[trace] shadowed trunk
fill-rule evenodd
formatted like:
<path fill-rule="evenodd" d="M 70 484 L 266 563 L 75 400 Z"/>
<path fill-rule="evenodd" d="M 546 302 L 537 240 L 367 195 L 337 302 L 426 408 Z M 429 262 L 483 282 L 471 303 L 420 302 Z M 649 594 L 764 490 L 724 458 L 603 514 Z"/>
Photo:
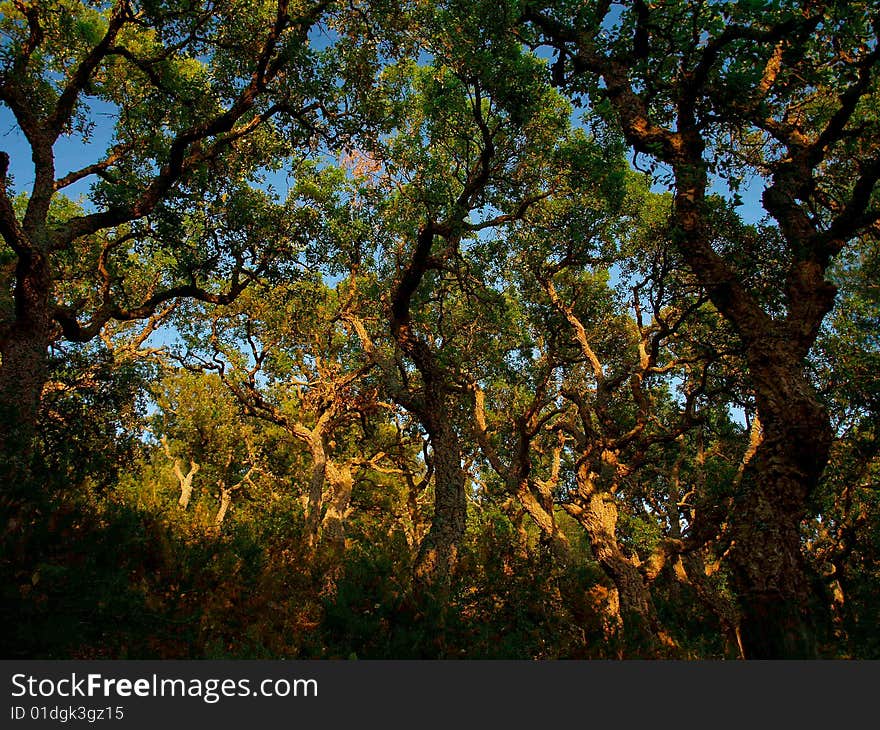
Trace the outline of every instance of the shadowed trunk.
<path fill-rule="evenodd" d="M 12 476 L 24 476 L 29 472 L 40 402 L 41 393 L 47 378 L 47 348 L 48 338 L 32 330 L 17 326 L 11 335 L 0 347 L 2 362 L 0 366 L 0 439 L 2 439 L 4 466 L 10 479 L 4 483 L 12 486 Z"/>
<path fill-rule="evenodd" d="M 804 363 L 824 317 L 832 307 L 836 289 L 824 279 L 824 269 L 813 261 L 792 269 L 786 293 L 790 310 L 787 320 L 779 321 L 768 316 L 708 245 L 709 236 L 699 203 L 705 192 L 705 171 L 702 165 L 679 162 L 677 172 L 676 215 L 683 232 L 687 234 L 681 247 L 692 269 L 704 283 L 715 306 L 732 323 L 742 340 L 763 434 L 735 496 L 730 519 L 733 542 L 730 557 L 742 612 L 741 635 L 746 658 L 803 658 L 816 656 L 816 629 L 811 617 L 815 606 L 801 548 L 799 526 L 806 513 L 808 501 L 828 461 L 832 435 L 828 414 L 819 402 L 805 372 Z M 788 231 L 790 240 L 809 241 L 809 230 Z M 703 145 L 691 139 L 693 147 L 685 158 L 698 159 Z"/>
<path fill-rule="evenodd" d="M 17 282 L 15 292 L 15 321 L 9 324 L 0 341 L 0 448 L 0 495 L 4 512 L 3 527 L 11 530 L 14 526 L 8 520 L 15 520 L 33 493 L 32 465 L 41 394 L 48 376 L 48 347 L 52 338 L 53 324 L 48 303 L 51 292 L 51 279 L 45 259 L 37 253 L 29 253 L 21 257 L 17 270 Z"/>
<path fill-rule="evenodd" d="M 415 576 L 417 583 L 424 587 L 435 584 L 442 587 L 448 584 L 458 559 L 458 546 L 465 534 L 466 514 L 465 475 L 461 467 L 461 451 L 458 435 L 447 416 L 446 399 L 435 395 L 432 399 L 426 397 L 426 410 L 423 421 L 427 427 L 433 452 L 435 484 L 434 515 L 428 532 L 421 543 L 415 566 Z"/>
<path fill-rule="evenodd" d="M 431 527 L 421 543 L 414 568 L 415 584 L 422 590 L 437 586 L 442 594 L 448 586 L 458 558 L 458 545 L 465 535 L 466 513 L 465 476 L 461 466 L 461 450 L 459 437 L 453 425 L 450 388 L 447 373 L 434 350 L 414 332 L 410 310 L 412 298 L 430 267 L 429 256 L 437 228 L 431 223 L 420 230 L 409 266 L 403 273 L 391 300 L 389 321 L 391 334 L 401 351 L 411 358 L 422 378 L 421 392 L 414 394 L 398 394 L 397 400 L 418 418 L 427 431 L 433 452 L 435 484 L 435 507 Z"/>
<path fill-rule="evenodd" d="M 732 517 L 733 548 L 730 555 L 742 608 L 742 633 L 746 658 L 807 658 L 816 656 L 815 602 L 801 547 L 800 524 L 806 514 L 807 501 L 815 488 L 827 462 L 832 436 L 827 413 L 818 401 L 800 368 L 789 367 L 754 373 L 758 409 L 763 427 L 763 436 L 743 480 L 743 490 L 736 496 Z"/>

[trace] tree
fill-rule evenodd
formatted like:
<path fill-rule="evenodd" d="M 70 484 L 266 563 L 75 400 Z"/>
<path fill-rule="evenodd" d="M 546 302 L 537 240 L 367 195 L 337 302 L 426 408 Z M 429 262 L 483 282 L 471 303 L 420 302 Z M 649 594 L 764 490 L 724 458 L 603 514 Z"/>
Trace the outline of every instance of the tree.
<path fill-rule="evenodd" d="M 578 7 L 567 3 L 527 4 L 523 15 L 536 44 L 547 43 L 556 49 L 555 78 L 573 94 L 587 94 L 596 108 L 614 118 L 634 151 L 665 166 L 674 192 L 673 211 L 677 247 L 713 302 L 741 338 L 762 429 L 761 440 L 743 480 L 733 524 L 735 546 L 730 556 L 743 609 L 743 636 L 747 657 L 813 656 L 816 650 L 812 594 L 800 546 L 799 526 L 827 461 L 832 437 L 828 416 L 805 371 L 805 360 L 834 301 L 835 288 L 826 275 L 831 261 L 858 235 L 879 219 L 876 185 L 880 172 L 876 115 L 879 18 L 869 4 L 735 4 L 647 3 L 635 0 L 613 16 L 610 2 Z M 763 186 L 762 203 L 778 233 L 750 252 L 735 241 L 730 249 L 719 248 L 714 238 L 710 186 L 720 179 L 735 187 L 750 174 Z M 780 308 L 767 302 L 739 263 L 760 257 L 770 261 L 763 269 L 782 282 Z"/>
<path fill-rule="evenodd" d="M 205 493 L 219 501 L 214 520 L 218 527 L 223 521 L 231 503 L 232 494 L 249 481 L 255 469 L 261 465 L 257 452 L 259 443 L 254 429 L 247 424 L 236 401 L 227 393 L 221 381 L 214 373 L 195 373 L 167 367 L 163 378 L 154 387 L 153 397 L 158 411 L 153 417 L 153 434 L 161 445 L 161 450 L 171 463 L 180 491 L 177 503 L 181 510 L 187 510 L 195 494 Z M 205 506 L 214 502 L 203 498 L 194 500 Z"/>
<path fill-rule="evenodd" d="M 308 33 L 328 7 L 323 1 L 293 7 L 287 0 L 257 3 L 246 15 L 235 2 L 92 3 L 57 1 L 4 3 L 0 100 L 11 111 L 29 146 L 35 170 L 33 188 L 14 201 L 9 154 L 0 154 L 0 229 L 4 276 L 0 344 L 0 480 L 8 492 L 26 495 L 37 411 L 47 372 L 47 350 L 54 341 L 88 342 L 110 322 L 146 318 L 180 296 L 218 304 L 233 300 L 279 249 L 288 248 L 291 240 L 269 196 L 251 185 L 258 168 L 312 138 L 318 106 L 318 56 L 309 48 Z M 55 145 L 64 136 L 88 142 L 100 115 L 111 116 L 115 125 L 106 149 L 94 163 L 68 172 L 56 158 Z M 80 181 L 91 181 L 87 204 L 78 207 L 64 194 Z"/>
<path fill-rule="evenodd" d="M 795 656 L 876 654 L 878 532 L 877 243 L 880 230 L 878 80 L 880 14 L 868 3 L 509 0 L 414 3 L 243 0 L 0 0 L 0 113 L 16 125 L 0 164 L 0 498 L 4 510 L 3 609 L 11 645 L 92 653 L 98 637 L 113 636 L 108 653 L 317 656 Z M 83 641 L 69 636 L 94 609 Z M 70 145 L 91 156 L 73 165 Z"/>
<path fill-rule="evenodd" d="M 535 71 L 536 61 L 524 55 L 510 38 L 484 46 L 490 37 L 479 25 L 477 15 L 453 16 L 441 8 L 418 18 L 425 28 L 436 28 L 436 34 L 420 32 L 420 46 L 434 57 L 433 64 L 421 68 L 408 59 L 386 71 L 382 78 L 389 103 L 386 112 L 393 135 L 356 140 L 378 179 L 374 191 L 380 280 L 387 289 L 384 314 L 394 353 L 374 360 L 396 384 L 388 391 L 392 398 L 420 421 L 431 443 L 435 506 L 431 528 L 422 542 L 415 570 L 421 585 L 448 585 L 466 525 L 466 477 L 463 467 L 462 405 L 467 395 L 469 379 L 461 374 L 480 337 L 468 340 L 480 323 L 456 330 L 455 325 L 480 312 L 471 300 L 487 287 L 470 252 L 489 231 L 521 218 L 532 204 L 546 195 L 553 178 L 552 164 L 563 160 L 551 150 L 567 129 L 567 108 Z M 378 355 L 375 334 L 362 329 L 366 347 Z"/>
<path fill-rule="evenodd" d="M 356 357 L 343 324 L 355 295 L 344 281 L 335 292 L 314 279 L 305 278 L 299 282 L 265 291 L 257 288 L 235 306 L 216 311 L 211 318 L 209 340 L 189 353 L 188 359 L 202 369 L 214 371 L 247 414 L 279 426 L 306 449 L 311 464 L 306 499 L 306 540 L 311 551 L 322 541 L 338 559 L 345 547 L 345 524 L 351 512 L 352 491 L 359 469 L 379 467 L 386 454 L 377 443 L 375 453 L 365 456 L 371 445 L 367 435 L 384 406 L 366 377 L 373 365 Z M 362 431 L 359 438 L 351 434 L 359 425 Z M 242 358 L 243 346 L 248 354 Z"/>
<path fill-rule="evenodd" d="M 691 587 L 733 636 L 736 630 L 735 612 L 707 582 L 702 554 L 711 540 L 720 541 L 718 523 L 711 532 L 696 529 L 697 502 L 709 499 L 706 487 L 681 471 L 684 463 L 697 460 L 693 435 L 713 413 L 724 413 L 729 399 L 722 375 L 725 352 L 719 336 L 718 317 L 700 289 L 675 260 L 667 240 L 663 199 L 647 194 L 639 177 L 598 157 L 593 174 L 578 189 L 537 204 L 507 240 L 509 254 L 503 265 L 519 300 L 512 320 L 527 332 L 508 344 L 520 343 L 515 356 L 494 355 L 495 369 L 484 373 L 485 390 L 475 382 L 477 437 L 485 457 L 535 522 L 552 539 L 555 532 L 554 507 L 562 508 L 584 529 L 593 554 L 611 586 L 607 623 L 613 638 L 650 655 L 674 649 L 675 643 L 658 618 L 651 586 L 665 566 L 673 566 L 675 578 Z M 613 196 L 610 185 L 584 202 L 583 194 L 605 174 L 626 184 Z M 658 533 L 656 539 L 628 539 L 618 525 L 625 523 Z M 609 284 L 611 264 L 616 265 L 617 292 Z M 714 484 L 715 496 L 725 494 L 722 484 Z M 501 363 L 516 363 L 507 373 Z M 686 499 L 682 483 L 690 483 Z"/>
<path fill-rule="evenodd" d="M 877 285 L 879 257 L 877 236 L 864 236 L 834 267 L 833 279 L 839 288 L 839 304 L 825 323 L 811 362 L 820 393 L 830 412 L 835 436 L 828 468 L 813 498 L 814 513 L 806 532 L 807 558 L 822 578 L 832 616 L 832 639 L 838 643 L 838 650 L 852 656 L 872 656 L 874 639 L 866 630 L 876 616 L 878 576 L 876 571 L 878 540 L 876 512 L 878 507 L 878 448 L 877 425 L 880 420 L 880 396 L 876 374 L 880 365 L 880 349 L 877 337 L 880 309 Z"/>

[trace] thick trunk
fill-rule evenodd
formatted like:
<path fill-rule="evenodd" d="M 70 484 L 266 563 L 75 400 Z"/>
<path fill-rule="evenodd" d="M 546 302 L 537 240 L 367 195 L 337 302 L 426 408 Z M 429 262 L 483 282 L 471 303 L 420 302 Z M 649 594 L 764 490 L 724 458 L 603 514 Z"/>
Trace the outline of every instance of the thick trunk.
<path fill-rule="evenodd" d="M 325 453 L 322 444 L 310 444 L 312 459 L 312 470 L 309 485 L 308 497 L 305 520 L 306 528 L 306 541 L 308 549 L 312 550 L 317 546 L 320 530 L 323 501 L 323 492 L 326 479 L 326 472 L 327 462 Z"/>
<path fill-rule="evenodd" d="M 422 393 L 414 399 L 408 393 L 401 404 L 416 415 L 427 430 L 434 455 L 435 509 L 431 527 L 421 543 L 414 568 L 415 584 L 421 589 L 438 588 L 440 593 L 445 592 L 457 562 L 459 544 L 465 534 L 466 514 L 465 478 L 461 465 L 461 450 L 458 436 L 453 425 L 450 391 L 447 383 L 448 373 L 429 344 L 420 338 L 413 329 L 410 309 L 413 296 L 420 286 L 425 275 L 434 265 L 429 259 L 434 238 L 441 230 L 436 224 L 429 223 L 420 229 L 409 266 L 403 272 L 391 299 L 389 310 L 389 321 L 391 334 L 401 351 L 411 358 L 422 378 Z"/>
<path fill-rule="evenodd" d="M 461 451 L 458 437 L 450 421 L 445 418 L 446 410 L 438 400 L 436 410 L 429 411 L 427 421 L 433 453 L 435 484 L 435 507 L 431 527 L 421 543 L 415 566 L 415 580 L 424 587 L 448 585 L 458 559 L 458 547 L 465 534 L 466 514 L 465 475 L 461 467 Z"/>
<path fill-rule="evenodd" d="M 0 498 L 4 512 L 3 525 L 10 528 L 9 520 L 15 520 L 24 505 L 33 496 L 32 469 L 35 439 L 42 391 L 48 376 L 48 346 L 51 341 L 53 326 L 48 304 L 51 288 L 49 273 L 41 257 L 32 255 L 19 262 L 15 295 L 15 320 L 0 340 L 0 439 Z"/>
<path fill-rule="evenodd" d="M 811 592 L 801 552 L 799 528 L 809 498 L 825 467 L 832 438 L 828 417 L 804 373 L 804 360 L 834 299 L 835 288 L 824 278 L 823 256 L 800 259 L 815 243 L 815 229 L 802 210 L 791 204 L 804 181 L 782 175 L 764 192 L 764 206 L 777 219 L 792 251 L 798 251 L 799 261 L 792 260 L 785 292 L 788 314 L 784 321 L 769 315 L 728 262 L 714 251 L 704 205 L 708 179 L 703 157 L 705 146 L 689 109 L 677 133 L 666 135 L 671 147 L 666 155 L 676 172 L 675 218 L 682 231 L 679 247 L 718 310 L 733 325 L 743 341 L 758 412 L 764 428 L 763 439 L 737 490 L 731 517 L 732 550 L 730 555 L 742 611 L 742 637 L 746 658 L 807 657 L 815 655 L 815 631 L 811 621 Z M 639 130 L 630 124 L 629 134 L 637 138 Z"/>
<path fill-rule="evenodd" d="M 325 429 L 327 421 L 325 414 L 318 418 L 318 423 L 314 429 L 310 430 L 298 425 L 293 433 L 308 445 L 312 466 L 307 497 L 305 521 L 307 547 L 309 551 L 317 550 L 320 543 L 326 544 L 334 554 L 341 554 L 344 549 L 345 534 L 344 523 L 348 513 L 352 490 L 353 480 L 350 467 L 336 465 L 328 455 L 325 439 Z M 330 490 L 329 500 L 325 500 L 325 487 L 329 484 Z"/>
<path fill-rule="evenodd" d="M 759 413 L 763 427 L 763 437 L 747 470 L 735 500 L 731 522 L 733 545 L 730 556 L 742 609 L 742 635 L 746 658 L 807 658 L 816 656 L 816 629 L 813 619 L 818 606 L 814 598 L 801 547 L 800 524 L 806 513 L 807 502 L 818 481 L 827 462 L 832 436 L 827 413 L 817 400 L 800 367 L 767 368 L 760 372 L 752 367 Z"/>
<path fill-rule="evenodd" d="M 47 377 L 47 341 L 37 333 L 19 331 L 4 342 L 0 354 L 2 361 L 0 365 L 0 552 L 7 552 L 6 557 L 24 561 L 28 552 L 27 541 L 29 527 L 39 495 L 33 475 L 34 442 L 36 434 L 41 392 Z"/>
<path fill-rule="evenodd" d="M 408 481 L 407 502 L 407 520 L 404 526 L 408 546 L 414 551 L 422 541 L 428 527 L 426 521 L 423 517 L 419 497 L 427 487 L 427 474 L 424 479 L 417 484 L 412 480 Z"/>
<path fill-rule="evenodd" d="M 638 568 L 623 554 L 615 535 L 615 530 L 618 513 L 612 497 L 598 493 L 592 496 L 587 505 L 582 521 L 589 535 L 594 555 L 617 589 L 621 614 L 626 631 L 649 650 L 658 644 L 658 622 L 650 595 Z"/>
<path fill-rule="evenodd" d="M 321 540 L 334 555 L 341 556 L 345 548 L 345 523 L 350 510 L 349 506 L 351 499 L 353 484 L 353 479 L 350 469 L 344 466 L 340 467 L 328 461 L 326 469 L 326 475 L 331 487 L 331 494 L 321 526 Z"/>
<path fill-rule="evenodd" d="M 33 452 L 33 441 L 36 431 L 41 394 L 48 375 L 47 358 L 48 337 L 40 332 L 17 326 L 0 348 L 1 361 L 0 368 L 0 432 L 2 436 L 3 456 L 8 468 L 28 470 Z"/>
<path fill-rule="evenodd" d="M 223 523 L 228 510 L 231 505 L 232 499 L 232 491 L 223 484 L 219 484 L 220 490 L 220 505 L 214 521 L 214 527 L 219 530 Z"/>
<path fill-rule="evenodd" d="M 609 617 L 611 621 L 624 629 L 627 638 L 649 654 L 656 654 L 664 641 L 649 590 L 637 566 L 623 553 L 616 536 L 618 510 L 612 495 L 595 488 L 589 475 L 581 473 L 578 479 L 582 503 L 569 511 L 584 528 L 587 533 L 594 556 L 616 589 L 619 602 L 619 615 Z M 580 471 L 586 471 L 585 465 Z M 617 606 L 616 602 L 608 605 Z"/>
<path fill-rule="evenodd" d="M 741 630 L 745 657 L 751 659 L 794 658 L 816 657 L 815 628 L 811 619 L 811 593 L 798 543 L 798 518 L 789 513 L 780 512 L 768 497 L 769 489 L 758 494 L 754 494 L 742 508 L 742 524 L 734 531 L 736 542 L 735 550 L 731 555 L 741 607 Z M 781 487 L 781 481 L 772 486 Z"/>
<path fill-rule="evenodd" d="M 511 549 L 507 555 L 516 556 L 520 561 L 528 560 L 530 556 L 529 543 L 529 535 L 523 523 L 527 514 L 526 510 L 519 505 L 518 501 L 511 499 L 501 505 L 501 509 L 508 518 L 515 530 L 515 534 L 511 542 Z M 505 570 L 509 575 L 513 575 L 514 571 L 512 566 L 508 568 L 509 560 L 505 560 Z"/>

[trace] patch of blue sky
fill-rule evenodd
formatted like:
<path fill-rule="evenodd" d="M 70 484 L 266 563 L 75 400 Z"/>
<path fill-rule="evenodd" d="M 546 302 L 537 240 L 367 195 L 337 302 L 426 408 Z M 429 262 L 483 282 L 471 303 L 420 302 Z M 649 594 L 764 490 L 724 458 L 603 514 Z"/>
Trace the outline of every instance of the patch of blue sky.
<path fill-rule="evenodd" d="M 61 134 L 54 146 L 56 168 L 55 173 L 56 179 L 101 161 L 113 143 L 115 124 L 119 110 L 112 104 L 96 99 L 87 99 L 82 109 L 90 132 L 85 137 L 79 133 Z M 10 155 L 10 172 L 13 177 L 12 190 L 14 194 L 29 193 L 35 183 L 35 170 L 29 143 L 10 109 L 4 105 L 0 105 L 0 148 Z M 63 192 L 69 198 L 80 201 L 88 209 L 88 190 L 95 180 L 94 175 L 81 179 L 65 188 Z"/>

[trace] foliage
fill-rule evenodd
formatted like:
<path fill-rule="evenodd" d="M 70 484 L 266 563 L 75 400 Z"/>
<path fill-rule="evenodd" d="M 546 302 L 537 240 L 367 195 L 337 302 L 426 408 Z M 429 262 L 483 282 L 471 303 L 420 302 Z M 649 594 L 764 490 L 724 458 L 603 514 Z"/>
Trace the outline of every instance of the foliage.
<path fill-rule="evenodd" d="M 37 658 L 735 658 L 741 656 L 878 657 L 880 344 L 877 108 L 880 18 L 869 3 L 499 2 L 145 1 L 0 2 L 0 100 L 18 135 L 0 158 L 0 568 L 4 655 Z"/>

